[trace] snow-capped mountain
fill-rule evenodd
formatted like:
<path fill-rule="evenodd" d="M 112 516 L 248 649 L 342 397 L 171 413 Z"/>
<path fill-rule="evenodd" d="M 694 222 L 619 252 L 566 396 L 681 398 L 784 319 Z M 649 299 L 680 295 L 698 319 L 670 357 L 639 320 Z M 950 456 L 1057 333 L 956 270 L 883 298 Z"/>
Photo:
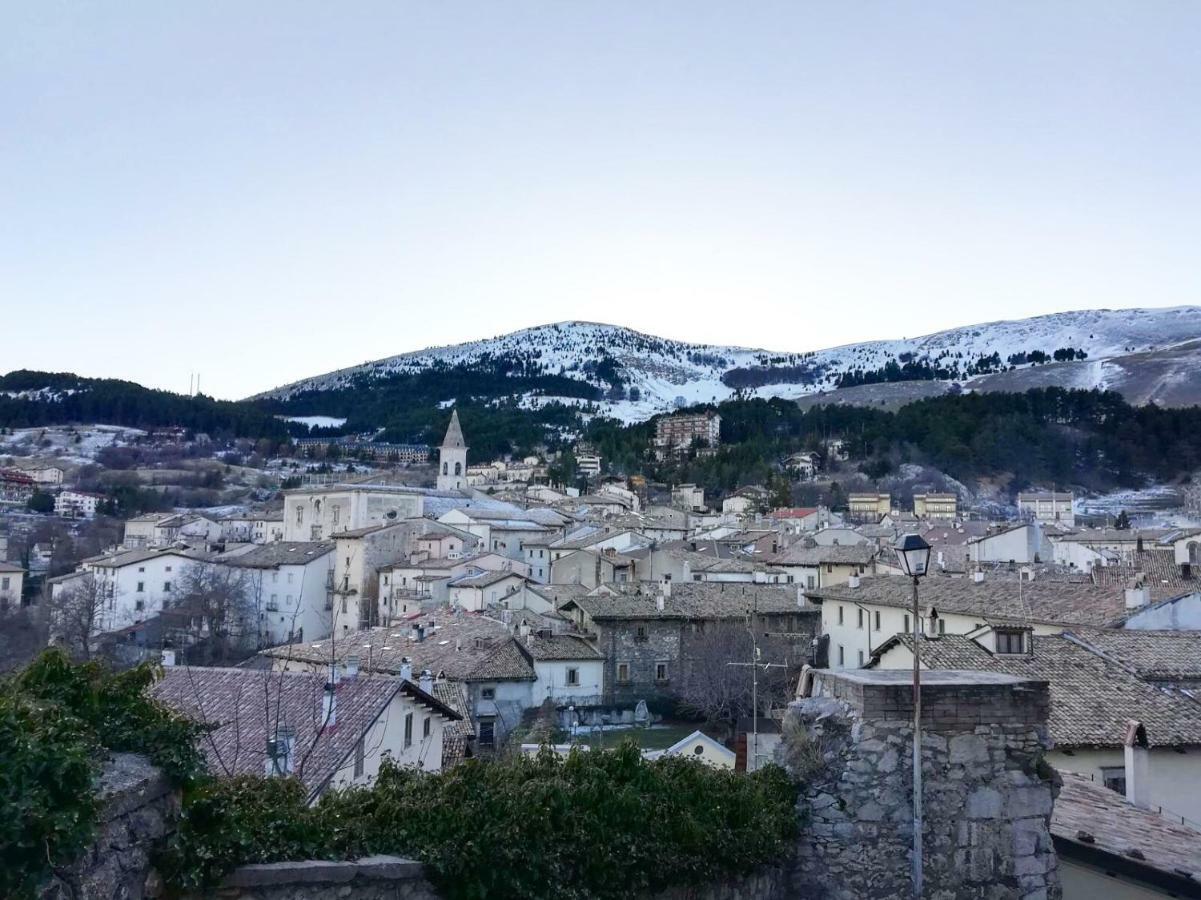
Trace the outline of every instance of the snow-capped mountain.
<path fill-rule="evenodd" d="M 1201 399 L 1201 306 L 1164 309 L 1088 310 L 957 328 L 915 338 L 867 342 L 806 353 L 689 343 L 652 336 L 619 326 L 573 321 L 530 328 L 493 338 L 403 354 L 286 385 L 253 398 L 291 399 L 320 392 L 368 387 L 374 379 L 461 367 L 498 366 L 505 372 L 564 378 L 596 387 L 600 412 L 635 422 L 676 406 L 725 400 L 735 395 L 796 398 L 857 384 L 922 379 L 982 390 L 1019 390 L 1052 383 L 1068 387 L 1105 387 L 1123 391 L 1133 402 L 1194 403 Z M 580 404 L 586 401 L 541 391 L 520 392 L 520 401 L 530 407 L 556 401 Z"/>

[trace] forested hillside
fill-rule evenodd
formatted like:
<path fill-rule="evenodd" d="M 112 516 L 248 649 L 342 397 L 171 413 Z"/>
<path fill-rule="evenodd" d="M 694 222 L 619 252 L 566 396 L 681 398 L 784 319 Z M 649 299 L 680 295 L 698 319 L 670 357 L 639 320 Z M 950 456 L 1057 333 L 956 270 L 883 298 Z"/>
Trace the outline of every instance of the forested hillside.
<path fill-rule="evenodd" d="M 100 423 L 145 429 L 179 427 L 213 436 L 286 439 L 287 428 L 284 422 L 246 402 L 220 401 L 201 395 L 190 397 L 115 379 L 90 379 L 71 374 L 19 370 L 0 376 L 0 427 L 9 429 L 73 423 Z"/>
<path fill-rule="evenodd" d="M 1168 481 L 1186 478 L 1201 465 L 1201 408 L 1163 409 L 1153 406 L 1133 407 L 1115 393 L 1049 388 L 1018 394 L 964 394 L 916 401 L 893 413 L 848 406 L 819 406 L 804 411 L 791 401 L 759 399 L 721 403 L 723 447 L 714 456 L 655 465 L 649 452 L 653 430 L 649 424 L 621 427 L 612 422 L 593 422 L 587 435 L 611 464 L 624 471 L 651 470 L 656 477 L 669 482 L 693 481 L 712 490 L 726 490 L 751 482 L 765 482 L 784 456 L 802 449 L 821 450 L 825 438 L 842 438 L 850 458 L 847 464 L 879 478 L 905 462 L 929 465 L 967 484 L 999 475 L 1012 475 L 1013 490 L 1033 484 L 1073 485 L 1096 490 L 1141 486 L 1149 480 Z"/>

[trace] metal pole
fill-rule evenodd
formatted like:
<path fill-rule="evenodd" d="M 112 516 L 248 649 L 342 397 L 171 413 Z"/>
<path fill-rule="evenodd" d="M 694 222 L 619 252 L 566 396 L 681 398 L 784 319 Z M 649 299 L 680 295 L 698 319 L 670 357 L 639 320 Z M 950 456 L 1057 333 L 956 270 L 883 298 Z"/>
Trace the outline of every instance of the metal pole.
<path fill-rule="evenodd" d="M 922 823 L 922 755 L 920 667 L 920 642 L 918 578 L 915 574 L 913 581 L 913 697 L 914 704 L 913 734 L 913 831 L 912 878 L 913 898 L 921 899 L 923 891 L 923 865 L 922 852 L 923 846 Z"/>

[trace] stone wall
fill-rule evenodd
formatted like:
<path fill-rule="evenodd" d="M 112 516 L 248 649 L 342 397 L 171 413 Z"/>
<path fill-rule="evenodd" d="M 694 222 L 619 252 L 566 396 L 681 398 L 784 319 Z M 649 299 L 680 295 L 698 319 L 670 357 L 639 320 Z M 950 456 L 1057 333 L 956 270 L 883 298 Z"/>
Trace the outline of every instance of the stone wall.
<path fill-rule="evenodd" d="M 212 900 L 438 900 L 439 895 L 427 879 L 420 863 L 394 856 L 375 856 L 351 862 L 322 862 L 312 861 L 244 866 L 232 873 L 220 890 L 206 896 Z M 743 878 L 699 887 L 675 888 L 657 895 L 651 900 L 780 900 L 791 895 L 785 890 L 791 874 L 783 869 L 769 869 Z"/>
<path fill-rule="evenodd" d="M 922 730 L 924 897 L 936 900 L 1011 898 L 1038 900 L 1060 897 L 1049 824 L 1055 789 L 1053 774 L 1041 758 L 1047 744 L 1048 684 L 990 672 L 924 672 Z M 801 775 L 807 785 L 801 803 L 809 818 L 798 847 L 794 886 L 798 896 L 823 900 L 905 897 L 911 895 L 912 823 L 912 675 L 903 671 L 857 670 L 816 673 L 813 696 L 792 704 L 779 757 Z"/>
<path fill-rule="evenodd" d="M 117 754 L 104 767 L 99 786 L 103 807 L 98 825 L 96 841 L 73 866 L 56 872 L 40 895 L 47 900 L 138 900 L 148 892 L 156 893 L 156 876 L 151 874 L 150 859 L 157 844 L 174 826 L 179 812 L 179 799 L 167 779 L 144 758 L 130 754 Z"/>

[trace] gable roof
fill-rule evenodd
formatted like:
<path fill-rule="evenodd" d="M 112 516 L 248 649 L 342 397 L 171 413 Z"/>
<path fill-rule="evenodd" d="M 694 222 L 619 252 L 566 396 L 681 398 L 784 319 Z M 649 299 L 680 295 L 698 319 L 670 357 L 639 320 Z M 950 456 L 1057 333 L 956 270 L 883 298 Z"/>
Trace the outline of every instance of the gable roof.
<path fill-rule="evenodd" d="M 798 606 L 796 588 L 748 583 L 706 582 L 682 582 L 671 586 L 671 595 L 664 598 L 662 611 L 657 606 L 658 591 L 651 589 L 645 592 L 641 584 L 622 583 L 606 585 L 592 595 L 577 597 L 564 604 L 563 609 L 576 605 L 595 621 L 630 620 L 667 620 L 742 619 L 752 607 L 759 614 L 785 613 L 818 616 L 819 610 Z"/>
<path fill-rule="evenodd" d="M 921 638 L 921 660 L 929 669 L 969 669 L 1001 672 L 1021 677 L 1048 681 L 1050 692 L 1049 732 L 1057 748 L 1120 747 L 1129 720 L 1143 722 L 1150 747 L 1201 746 L 1201 706 L 1189 698 L 1145 682 L 1115 662 L 1097 654 L 1070 635 L 1032 636 L 1032 654 L 994 654 L 964 635 L 948 635 Z M 889 650 L 901 644 L 912 652 L 913 636 L 907 634 L 891 637 L 873 652 L 872 666 Z"/>
<path fill-rule="evenodd" d="M 1023 583 L 1018 577 L 989 572 L 983 581 L 932 575 L 923 580 L 920 597 L 923 608 L 934 607 L 940 612 L 979 617 L 981 622 L 1034 622 L 1057 625 L 1108 626 L 1121 622 L 1128 614 L 1125 604 L 1124 588 L 1116 585 L 1098 586 L 1086 577 L 1075 579 L 1038 578 Z M 843 585 L 807 590 L 805 596 L 819 603 L 829 600 L 909 609 L 913 603 L 908 580 L 893 576 L 863 577 L 858 588 Z"/>
<path fill-rule="evenodd" d="M 533 666 L 522 656 L 519 661 L 508 655 L 497 661 L 492 658 L 503 643 L 514 643 L 504 622 L 483 615 L 441 608 L 432 612 L 416 613 L 387 627 L 375 627 L 355 632 L 352 639 L 325 640 L 279 646 L 261 651 L 263 656 L 275 659 L 291 659 L 314 665 L 328 665 L 332 655 L 337 662 L 344 662 L 348 656 L 359 656 L 360 670 L 392 674 L 400 673 L 403 657 L 409 657 L 414 673 L 426 669 L 455 681 L 483 680 L 486 671 L 486 680 L 533 680 Z M 418 623 L 424 628 L 424 637 L 420 641 L 412 639 L 411 628 Z"/>
<path fill-rule="evenodd" d="M 226 668 L 180 667 L 165 668 L 163 678 L 150 688 L 152 696 L 197 722 L 217 726 L 200 740 L 200 746 L 215 774 L 263 774 L 266 766 L 266 741 L 273 736 L 277 725 L 288 725 L 296 730 L 296 774 L 308 789 L 310 798 L 318 792 L 353 751 L 360 738 L 378 718 L 401 687 L 400 679 L 364 676 L 342 681 L 337 687 L 335 723 L 331 728 L 323 718 L 322 708 L 325 680 L 323 675 Z"/>
<path fill-rule="evenodd" d="M 1051 830 L 1056 849 L 1062 858 L 1078 860 L 1108 871 L 1115 871 L 1151 883 L 1175 896 L 1201 896 L 1201 832 L 1187 826 L 1175 823 L 1156 813 L 1133 806 L 1123 796 L 1096 783 L 1086 776 L 1062 771 L 1062 786 L 1052 811 Z"/>

